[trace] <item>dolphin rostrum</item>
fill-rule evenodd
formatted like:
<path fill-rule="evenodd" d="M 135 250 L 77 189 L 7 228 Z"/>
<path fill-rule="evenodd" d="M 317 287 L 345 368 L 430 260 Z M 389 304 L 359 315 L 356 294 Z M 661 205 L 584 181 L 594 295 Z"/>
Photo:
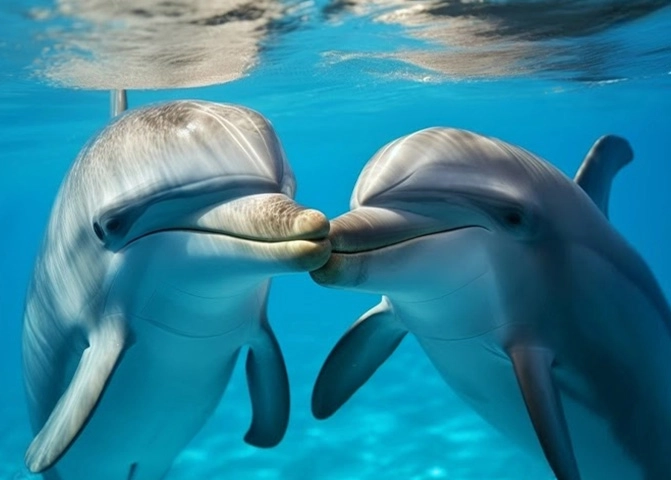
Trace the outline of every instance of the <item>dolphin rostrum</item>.
<path fill-rule="evenodd" d="M 327 218 L 294 202 L 295 179 L 273 128 L 261 114 L 238 106 L 196 101 L 178 101 L 124 112 L 86 145 L 65 178 L 55 202 L 27 297 L 23 333 L 24 374 L 31 420 L 36 435 L 25 456 L 28 468 L 54 480 L 154 480 L 162 478 L 176 455 L 202 427 L 221 399 L 241 349 L 248 345 L 246 370 L 252 406 L 252 422 L 244 440 L 253 445 L 270 448 L 282 440 L 290 413 L 288 381 L 282 354 L 268 321 L 266 308 L 270 279 L 275 275 L 316 269 L 327 260 L 330 250 Z M 118 96 L 113 114 L 124 109 L 125 99 Z"/>
<path fill-rule="evenodd" d="M 323 365 L 313 390 L 312 409 L 317 419 L 331 416 L 388 358 L 408 332 L 412 332 L 438 371 L 455 392 L 486 420 L 531 453 L 546 459 L 558 480 L 594 479 L 651 480 L 671 477 L 671 310 L 646 263 L 607 220 L 608 197 L 613 177 L 634 155 L 625 139 L 609 135 L 598 140 L 586 158 L 575 182 L 535 155 L 502 141 L 455 129 L 430 128 L 399 139 L 382 148 L 364 168 L 355 187 L 349 212 L 331 221 L 332 256 L 325 265 L 311 274 L 320 285 L 383 294 L 381 303 L 361 317 L 338 342 Z"/>

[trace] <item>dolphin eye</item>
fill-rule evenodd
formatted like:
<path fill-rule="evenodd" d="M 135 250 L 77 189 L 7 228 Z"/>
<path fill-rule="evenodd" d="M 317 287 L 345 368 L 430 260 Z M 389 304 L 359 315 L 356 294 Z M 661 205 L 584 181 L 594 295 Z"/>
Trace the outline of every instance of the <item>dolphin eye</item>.
<path fill-rule="evenodd" d="M 98 222 L 94 222 L 93 227 L 94 232 L 99 239 L 100 240 L 102 241 L 104 238 L 104 233 Z"/>
<path fill-rule="evenodd" d="M 104 220 L 100 223 L 96 220 L 93 224 L 93 228 L 94 232 L 98 239 L 104 242 L 106 241 L 106 237 L 110 235 L 119 235 L 123 233 L 123 223 L 121 219 L 117 216 L 109 218 L 108 220 Z"/>
<path fill-rule="evenodd" d="M 535 237 L 539 232 L 542 227 L 542 218 L 537 214 L 534 205 L 517 205 L 506 208 L 499 212 L 498 219 L 499 225 L 506 231 L 518 238 L 530 239 Z"/>
<path fill-rule="evenodd" d="M 111 233 L 113 233 L 119 230 L 121 226 L 121 221 L 117 218 L 113 218 L 109 220 L 108 220 L 106 224 L 105 225 L 107 231 Z"/>
<path fill-rule="evenodd" d="M 522 215 L 518 212 L 516 211 L 512 211 L 507 213 L 504 218 L 506 223 L 510 226 L 513 227 L 517 227 L 521 225 L 522 225 L 523 221 Z"/>

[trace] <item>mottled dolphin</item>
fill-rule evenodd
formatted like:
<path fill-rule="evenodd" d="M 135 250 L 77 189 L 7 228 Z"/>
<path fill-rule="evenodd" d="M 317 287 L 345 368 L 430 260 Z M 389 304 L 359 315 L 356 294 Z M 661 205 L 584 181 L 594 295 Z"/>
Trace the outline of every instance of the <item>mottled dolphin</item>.
<path fill-rule="evenodd" d="M 115 119 L 82 150 L 66 177 L 55 202 L 27 297 L 23 335 L 24 373 L 32 425 L 36 434 L 25 457 L 29 470 L 64 480 L 155 480 L 163 477 L 177 454 L 206 422 L 222 397 L 241 349 L 249 345 L 246 366 L 253 416 L 245 441 L 260 447 L 276 446 L 286 431 L 289 413 L 288 381 L 282 354 L 268 321 L 266 307 L 271 276 L 315 269 L 327 260 L 330 250 L 327 218 L 294 202 L 295 179 L 273 128 L 259 113 L 237 106 L 195 101 L 180 101 L 128 111 Z M 123 97 L 112 98 L 113 110 L 123 109 Z"/>
<path fill-rule="evenodd" d="M 671 479 L 671 312 L 658 284 L 641 257 L 612 226 L 606 216 L 610 187 L 614 174 L 633 157 L 627 141 L 615 136 L 602 137 L 588 154 L 575 182 L 535 155 L 502 141 L 455 129 L 430 128 L 399 139 L 382 148 L 365 167 L 354 189 L 350 211 L 331 222 L 332 258 L 311 276 L 324 286 L 384 294 L 380 304 L 362 316 L 334 347 L 322 368 L 313 390 L 312 409 L 317 419 L 331 416 L 375 371 L 411 331 L 444 379 L 466 403 L 502 432 L 541 459 L 543 454 L 559 480 L 594 479 Z"/>

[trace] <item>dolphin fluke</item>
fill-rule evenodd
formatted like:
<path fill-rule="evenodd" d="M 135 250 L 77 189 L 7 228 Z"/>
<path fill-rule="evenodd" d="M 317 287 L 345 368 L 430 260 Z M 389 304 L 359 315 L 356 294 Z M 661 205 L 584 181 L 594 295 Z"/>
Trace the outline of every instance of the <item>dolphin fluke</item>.
<path fill-rule="evenodd" d="M 77 369 L 67 389 L 61 397 L 47 421 L 30 445 L 25 456 L 25 463 L 32 473 L 38 473 L 50 468 L 65 452 L 77 436 L 94 409 L 125 347 L 126 339 L 126 327 L 124 319 L 116 315 L 107 317 L 88 335 L 89 347 L 84 351 Z"/>
<path fill-rule="evenodd" d="M 558 480 L 581 480 L 571 441 L 567 424 L 562 407 L 559 392 L 554 383 L 551 372 L 552 364 L 554 355 L 548 349 L 540 347 L 517 346 L 508 350 L 528 412 L 546 458 Z"/>
<path fill-rule="evenodd" d="M 633 151 L 628 141 L 621 137 L 613 135 L 605 135 L 598 139 L 587 154 L 576 175 L 575 181 L 591 198 L 607 218 L 610 193 L 612 182 L 616 174 L 633 159 Z"/>
<path fill-rule="evenodd" d="M 383 297 L 382 302 L 362 316 L 339 341 L 330 353 L 319 374 L 313 390 L 312 401 L 312 413 L 318 419 L 326 419 L 332 415 L 365 383 L 396 349 L 407 333 L 405 329 L 395 316 L 387 298 Z"/>

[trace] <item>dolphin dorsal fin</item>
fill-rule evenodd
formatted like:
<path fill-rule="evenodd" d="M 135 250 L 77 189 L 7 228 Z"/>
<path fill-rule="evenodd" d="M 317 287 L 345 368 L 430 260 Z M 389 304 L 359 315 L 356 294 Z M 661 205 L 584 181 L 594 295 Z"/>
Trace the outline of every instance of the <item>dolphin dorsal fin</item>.
<path fill-rule="evenodd" d="M 596 141 L 581 164 L 575 177 L 575 182 L 587 193 L 608 219 L 608 207 L 611 187 L 613 179 L 618 172 L 633 159 L 633 151 L 627 140 L 621 137 L 613 135 L 605 135 Z"/>
<path fill-rule="evenodd" d="M 113 118 L 117 116 L 127 110 L 127 93 L 125 89 L 117 89 L 110 92 L 110 100 L 111 117 Z"/>

